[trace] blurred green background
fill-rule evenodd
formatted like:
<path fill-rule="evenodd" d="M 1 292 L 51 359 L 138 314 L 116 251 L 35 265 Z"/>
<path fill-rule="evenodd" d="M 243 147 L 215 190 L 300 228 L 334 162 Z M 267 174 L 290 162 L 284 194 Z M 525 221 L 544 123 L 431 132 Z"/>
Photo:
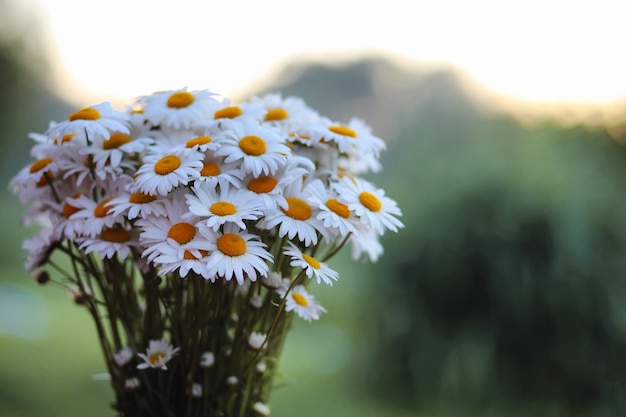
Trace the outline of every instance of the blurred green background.
<path fill-rule="evenodd" d="M 280 91 L 285 95 L 298 95 L 323 114 L 344 122 L 353 115 L 365 119 L 389 145 L 382 158 L 384 172 L 370 178 L 402 207 L 406 229 L 383 237 L 386 254 L 376 265 L 351 261 L 347 250 L 332 265 L 341 273 L 340 281 L 331 288 L 321 287 L 314 294 L 330 312 L 312 324 L 297 322 L 285 348 L 281 374 L 271 403 L 273 416 L 304 416 L 616 416 L 625 410 L 626 366 L 625 248 L 626 242 L 626 150 L 619 122 L 608 126 L 583 122 L 564 124 L 549 116 L 521 120 L 452 69 L 409 69 L 375 56 L 339 66 L 322 63 L 293 64 L 275 82 L 252 93 Z M 0 416 L 112 416 L 108 383 L 92 377 L 105 371 L 90 318 L 60 289 L 39 286 L 23 272 L 21 241 L 32 233 L 19 224 L 24 209 L 8 191 L 2 194 L 0 306 Z M 37 21 L 10 22 L 0 3 L 0 21 L 6 30 L 0 31 L 0 176 L 4 184 L 30 160 L 28 132 L 45 132 L 49 121 L 64 119 L 72 107 L 51 93 L 46 54 L 38 50 Z"/>

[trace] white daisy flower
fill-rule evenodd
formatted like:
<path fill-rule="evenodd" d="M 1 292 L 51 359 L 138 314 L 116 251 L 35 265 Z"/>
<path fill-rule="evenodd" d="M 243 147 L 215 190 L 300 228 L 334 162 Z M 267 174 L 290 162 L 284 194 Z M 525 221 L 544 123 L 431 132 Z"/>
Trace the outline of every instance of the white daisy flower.
<path fill-rule="evenodd" d="M 130 133 L 130 119 L 127 113 L 118 111 L 113 108 L 110 102 L 104 102 L 99 104 L 76 111 L 69 116 L 68 121 L 61 122 L 50 128 L 46 134 L 50 137 L 62 137 L 67 134 L 72 134 L 76 132 L 84 132 L 88 140 L 93 140 L 97 138 L 107 137 L 113 132 Z"/>
<path fill-rule="evenodd" d="M 183 199 L 185 192 L 181 191 L 172 194 L 170 199 L 164 201 L 166 215 L 161 217 L 150 216 L 144 219 L 137 219 L 136 224 L 141 230 L 139 238 L 140 242 L 145 248 L 141 257 L 147 257 L 150 262 L 160 255 L 173 256 L 177 262 L 186 259 L 186 251 L 191 251 L 196 258 L 200 257 L 200 250 L 208 250 L 212 247 L 203 236 L 199 234 L 197 224 L 199 220 L 198 216 L 188 215 L 187 207 Z M 167 248 L 173 248 L 173 252 Z"/>
<path fill-rule="evenodd" d="M 335 185 L 335 189 L 339 196 L 338 201 L 347 205 L 350 210 L 359 218 L 362 224 L 371 227 L 376 230 L 379 234 L 383 234 L 386 228 L 396 232 L 400 228 L 404 227 L 403 223 L 394 216 L 401 216 L 402 214 L 395 201 L 385 197 L 383 189 L 377 189 L 373 184 L 361 179 L 349 178 L 345 178 Z"/>
<path fill-rule="evenodd" d="M 189 208 L 190 215 L 194 215 L 206 220 L 206 226 L 216 231 L 225 223 L 234 223 L 242 229 L 246 229 L 245 220 L 257 220 L 263 213 L 260 211 L 252 193 L 248 191 L 234 188 L 220 187 L 219 193 L 216 189 L 200 185 L 192 187 L 193 195 L 188 193 L 185 197 Z"/>
<path fill-rule="evenodd" d="M 102 259 L 115 257 L 117 254 L 122 260 L 130 255 L 132 248 L 137 246 L 138 243 L 134 231 L 126 229 L 122 227 L 113 227 L 111 228 L 104 228 L 96 237 L 78 238 L 76 240 L 79 244 L 79 248 L 87 254 L 94 252 L 100 255 Z"/>
<path fill-rule="evenodd" d="M 180 277 L 184 278 L 192 271 L 205 279 L 211 279 L 210 271 L 207 264 L 207 257 L 210 251 L 196 248 L 203 245 L 196 238 L 193 243 L 186 249 L 181 250 L 175 247 L 167 245 L 161 245 L 157 253 L 152 262 L 160 267 L 160 274 L 168 274 L 172 272 L 178 271 Z"/>
<path fill-rule="evenodd" d="M 83 236 L 95 237 L 101 233 L 104 228 L 110 228 L 124 220 L 122 216 L 114 215 L 112 210 L 111 197 L 106 198 L 98 202 L 95 201 L 91 198 L 84 195 L 81 195 L 76 198 L 69 199 L 66 206 L 64 206 L 64 210 L 71 212 L 77 209 L 79 210 L 69 216 L 71 221 L 75 224 L 70 228 Z"/>
<path fill-rule="evenodd" d="M 144 163 L 137 171 L 135 178 L 135 182 L 139 191 L 148 194 L 166 195 L 176 187 L 180 185 L 186 185 L 191 181 L 199 177 L 203 166 L 202 161 L 202 154 L 183 148 L 181 149 L 175 149 L 168 153 L 159 153 L 147 155 L 144 159 Z"/>
<path fill-rule="evenodd" d="M 301 318 L 307 321 L 318 320 L 321 313 L 327 312 L 306 289 L 304 285 L 296 285 L 288 292 L 290 284 L 289 280 L 284 280 L 283 284 L 277 292 L 281 299 L 285 299 L 285 311 L 292 311 Z"/>
<path fill-rule="evenodd" d="M 41 186 L 46 185 L 48 181 L 52 180 L 58 175 L 63 163 L 63 157 L 60 152 L 56 152 L 57 155 L 50 154 L 44 155 L 42 154 L 40 158 L 33 162 L 29 165 L 22 168 L 10 181 L 10 187 L 15 193 L 28 186 L 35 184 Z"/>
<path fill-rule="evenodd" d="M 244 175 L 240 169 L 238 163 L 225 164 L 222 157 L 215 157 L 209 154 L 206 154 L 202 162 L 204 167 L 200 170 L 200 176 L 196 179 L 196 183 L 203 183 L 205 187 L 216 188 L 217 186 L 224 187 L 233 186 L 240 189 L 242 179 Z"/>
<path fill-rule="evenodd" d="M 369 258 L 370 262 L 375 262 L 382 256 L 384 249 L 379 239 L 379 233 L 373 229 L 362 225 L 358 229 L 357 233 L 352 235 L 350 238 L 351 248 L 352 249 L 351 253 L 352 259 L 357 260 L 361 259 L 365 254 Z"/>
<path fill-rule="evenodd" d="M 265 249 L 266 245 L 259 240 L 258 236 L 244 232 L 233 223 L 224 225 L 224 232 L 217 232 L 205 227 L 200 227 L 200 232 L 213 244 L 209 250 L 210 254 L 207 260 L 210 278 L 213 282 L 218 276 L 229 281 L 235 277 L 239 285 L 243 285 L 246 277 L 251 281 L 256 281 L 257 276 L 266 276 L 269 270 L 267 262 L 273 262 L 272 255 Z"/>
<path fill-rule="evenodd" d="M 92 146 L 83 148 L 78 152 L 83 155 L 92 155 L 93 161 L 98 169 L 103 169 L 107 164 L 114 168 L 119 166 L 124 156 L 143 152 L 149 145 L 153 143 L 152 139 L 146 137 L 134 139 L 128 134 L 118 132 L 114 132 L 107 137 L 102 137 L 95 140 Z"/>
<path fill-rule="evenodd" d="M 174 348 L 172 345 L 162 339 L 160 340 L 150 340 L 149 345 L 145 354 L 139 352 L 138 355 L 144 362 L 137 366 L 138 369 L 155 368 L 160 368 L 167 371 L 166 365 L 180 349 L 179 347 Z"/>
<path fill-rule="evenodd" d="M 317 122 L 319 118 L 319 113 L 305 104 L 304 100 L 298 97 L 287 97 L 283 98 L 281 94 L 272 93 L 274 94 L 267 94 L 261 97 L 252 97 L 248 102 L 262 107 L 265 111 L 263 118 L 264 123 L 279 128 L 283 133 L 288 134 L 294 132 L 298 127 Z"/>
<path fill-rule="evenodd" d="M 280 135 L 273 129 L 261 126 L 257 123 L 250 120 L 245 120 L 239 123 L 233 123 L 228 131 L 233 135 L 224 140 L 221 147 L 215 153 L 216 156 L 225 156 L 225 162 L 228 163 L 239 161 L 244 172 L 249 173 L 256 177 L 262 174 L 266 175 L 275 173 L 279 167 L 285 164 L 287 159 L 291 152 Z"/>
<path fill-rule="evenodd" d="M 155 93 L 149 96 L 142 97 L 140 100 L 143 110 L 143 116 L 154 126 L 177 129 L 189 129 L 200 124 L 204 120 L 212 114 L 215 108 L 219 107 L 219 102 L 214 98 L 215 94 L 207 90 L 193 91 L 189 91 L 182 89 Z"/>
<path fill-rule="evenodd" d="M 128 193 L 126 192 L 111 200 L 109 204 L 113 207 L 111 213 L 115 216 L 122 215 L 131 220 L 140 217 L 144 218 L 151 215 L 154 216 L 165 216 L 167 212 L 166 212 L 164 200 L 159 198 L 155 195 L 146 194 L 141 192 Z"/>
<path fill-rule="evenodd" d="M 263 175 L 256 177 L 249 175 L 244 181 L 246 188 L 255 194 L 255 200 L 257 200 L 257 205 L 266 213 L 272 213 L 280 208 L 284 209 L 288 209 L 288 203 L 283 194 L 283 189 L 288 185 L 310 173 L 310 171 L 298 164 L 296 158 L 290 158 L 288 163 L 278 169 L 274 175 Z"/>
<path fill-rule="evenodd" d="M 250 333 L 248 340 L 248 345 L 251 349 L 256 351 L 260 350 L 263 346 L 267 338 L 267 335 L 262 333 L 254 331 Z"/>
<path fill-rule="evenodd" d="M 262 122 L 265 111 L 262 107 L 256 104 L 247 102 L 236 104 L 233 103 L 226 97 L 215 110 L 212 116 L 212 121 L 207 125 L 210 127 L 216 126 L 222 121 L 228 121 L 236 119 L 238 120 L 247 119 L 252 119 L 258 123 Z"/>
<path fill-rule="evenodd" d="M 347 125 L 326 121 L 322 123 L 313 124 L 303 128 L 301 132 L 309 136 L 316 142 L 335 143 L 341 153 L 345 153 L 351 147 L 357 147 L 366 152 L 378 157 L 381 151 L 387 148 L 384 141 L 371 133 L 371 128 L 358 118 L 352 118 Z"/>
<path fill-rule="evenodd" d="M 335 194 L 331 190 L 321 187 L 316 187 L 308 200 L 312 206 L 316 207 L 320 210 L 317 215 L 317 219 L 321 220 L 331 239 L 337 237 L 344 237 L 351 233 L 355 233 L 357 220 L 347 205 L 340 202 Z"/>
<path fill-rule="evenodd" d="M 28 251 L 28 255 L 24 267 L 27 273 L 34 274 L 36 270 L 46 262 L 51 254 L 54 244 L 59 241 L 53 237 L 53 228 L 49 225 L 42 228 L 39 233 L 23 241 L 22 248 Z"/>
<path fill-rule="evenodd" d="M 265 229 L 271 229 L 280 224 L 278 231 L 279 238 L 286 236 L 290 239 L 296 237 L 307 246 L 317 244 L 318 240 L 318 232 L 327 238 L 327 232 L 322 223 L 317 217 L 319 211 L 316 207 L 312 207 L 307 201 L 311 196 L 312 191 L 308 187 L 316 187 L 315 182 L 319 182 L 319 180 L 312 181 L 303 187 L 303 181 L 298 179 L 287 186 L 283 192 L 288 204 L 286 209 L 282 208 L 272 214 L 267 214 L 264 224 Z"/>
<path fill-rule="evenodd" d="M 338 273 L 334 270 L 328 267 L 326 263 L 322 262 L 311 256 L 302 252 L 296 245 L 291 242 L 288 242 L 288 246 L 284 248 L 284 255 L 292 257 L 289 265 L 302 268 L 309 279 L 316 277 L 318 284 L 322 281 L 326 284 L 331 285 L 333 284 L 332 280 L 338 280 Z"/>

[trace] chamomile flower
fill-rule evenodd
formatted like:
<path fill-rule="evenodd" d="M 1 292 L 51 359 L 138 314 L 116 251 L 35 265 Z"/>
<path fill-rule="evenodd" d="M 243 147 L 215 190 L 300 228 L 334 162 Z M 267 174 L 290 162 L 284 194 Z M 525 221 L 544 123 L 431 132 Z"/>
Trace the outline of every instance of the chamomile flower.
<path fill-rule="evenodd" d="M 384 190 L 378 189 L 372 184 L 362 179 L 348 178 L 343 178 L 335 187 L 339 196 L 338 201 L 347 205 L 350 210 L 360 219 L 361 224 L 371 227 L 380 234 L 384 234 L 385 228 L 396 232 L 405 225 L 394 216 L 401 216 L 401 212 L 395 201 L 385 197 Z"/>
<path fill-rule="evenodd" d="M 384 248 L 380 242 L 379 235 L 377 231 L 362 224 L 358 229 L 357 233 L 352 235 L 350 238 L 352 259 L 357 260 L 361 259 L 366 255 L 370 262 L 376 262 L 384 252 Z"/>
<path fill-rule="evenodd" d="M 216 232 L 206 227 L 201 227 L 200 231 L 212 244 L 209 250 L 210 254 L 207 260 L 209 270 L 210 280 L 213 281 L 219 277 L 229 281 L 235 277 L 239 285 L 243 285 L 246 278 L 251 281 L 256 281 L 257 276 L 266 276 L 269 270 L 267 262 L 273 262 L 272 255 L 265 249 L 266 245 L 259 240 L 258 236 L 251 234 L 239 229 L 236 224 L 225 224 L 223 232 Z"/>
<path fill-rule="evenodd" d="M 160 266 L 160 274 L 168 274 L 172 272 L 178 271 L 178 275 L 184 279 L 192 271 L 205 279 L 212 279 L 207 264 L 207 258 L 209 251 L 205 249 L 199 249 L 203 244 L 196 240 L 193 245 L 182 251 L 175 247 L 166 245 L 162 245 L 158 252 L 159 254 L 153 259 L 153 263 Z"/>
<path fill-rule="evenodd" d="M 84 254 L 88 254 L 94 252 L 100 255 L 102 259 L 115 257 L 116 255 L 123 259 L 129 256 L 132 248 L 137 246 L 138 242 L 135 236 L 135 232 L 119 226 L 108 228 L 103 228 L 98 235 L 94 237 L 78 238 L 76 240 L 79 244 L 79 249 L 84 250 Z"/>
<path fill-rule="evenodd" d="M 263 119 L 265 111 L 262 107 L 256 104 L 247 102 L 237 104 L 233 103 L 226 97 L 219 105 L 206 125 L 211 128 L 219 126 L 221 130 L 230 126 L 229 122 L 235 120 L 239 121 L 245 119 L 250 119 L 260 123 Z"/>
<path fill-rule="evenodd" d="M 318 320 L 321 313 L 326 312 L 326 309 L 322 307 L 306 289 L 304 285 L 295 285 L 289 292 L 290 280 L 284 280 L 283 284 L 277 292 L 281 299 L 285 299 L 285 311 L 292 311 L 301 318 L 307 321 Z"/>
<path fill-rule="evenodd" d="M 122 193 L 110 201 L 112 209 L 111 213 L 114 215 L 120 215 L 125 216 L 129 221 L 139 217 L 144 218 L 151 215 L 156 216 L 166 216 L 167 213 L 165 207 L 164 198 L 159 198 L 155 195 L 147 194 L 139 191 L 130 193 L 126 192 Z"/>
<path fill-rule="evenodd" d="M 271 175 L 262 175 L 257 177 L 250 175 L 244 179 L 245 188 L 255 194 L 255 200 L 264 213 L 272 213 L 280 208 L 284 209 L 288 209 L 288 203 L 283 194 L 283 190 L 287 185 L 296 181 L 306 175 L 310 174 L 311 171 L 301 166 L 298 162 L 298 158 L 290 158 L 288 162 L 277 170 L 277 172 Z"/>
<path fill-rule="evenodd" d="M 320 186 L 321 182 L 319 180 L 311 181 L 304 187 L 302 179 L 297 179 L 287 186 L 283 192 L 288 204 L 288 208 L 282 208 L 272 214 L 268 214 L 265 219 L 264 226 L 267 230 L 279 226 L 278 231 L 279 238 L 286 236 L 290 239 L 297 238 L 307 246 L 317 244 L 318 240 L 318 233 L 327 236 L 327 231 L 323 226 L 323 222 L 317 218 L 318 209 L 310 205 L 307 201 L 312 193 L 311 187 Z"/>
<path fill-rule="evenodd" d="M 151 144 L 154 143 L 152 139 L 145 137 L 141 137 L 134 139 L 126 133 L 115 132 L 106 137 L 102 137 L 95 139 L 93 145 L 88 147 L 83 148 L 78 152 L 83 155 L 91 155 L 96 168 L 101 169 L 108 165 L 114 168 L 119 166 L 124 156 L 141 153 Z"/>
<path fill-rule="evenodd" d="M 67 201 L 67 206 L 63 207 L 70 212 L 76 211 L 69 216 L 75 224 L 71 227 L 75 232 L 80 232 L 80 235 L 94 238 L 101 233 L 104 228 L 112 228 L 115 224 L 123 222 L 123 217 L 118 215 L 113 214 L 111 201 L 112 197 L 105 198 L 99 201 L 95 201 L 91 198 L 81 194 L 77 198 L 73 198 Z"/>
<path fill-rule="evenodd" d="M 212 156 L 210 152 L 204 156 L 202 163 L 204 165 L 200 171 L 200 176 L 196 179 L 196 183 L 203 183 L 205 187 L 216 188 L 217 186 L 224 187 L 228 187 L 233 186 L 239 189 L 244 174 L 239 168 L 239 164 L 235 163 L 226 164 L 223 160 L 225 158 Z"/>
<path fill-rule="evenodd" d="M 204 186 L 201 184 L 192 188 L 194 194 L 187 194 L 186 199 L 189 209 L 190 215 L 194 215 L 206 220 L 206 226 L 216 231 L 225 223 L 234 223 L 242 229 L 246 229 L 246 225 L 244 221 L 249 220 L 253 221 L 258 219 L 263 214 L 259 209 L 254 198 L 248 190 L 225 187 L 220 187 L 219 193 L 216 189 Z"/>
<path fill-rule="evenodd" d="M 284 248 L 284 255 L 291 257 L 290 266 L 299 267 L 303 269 L 307 277 L 311 278 L 315 277 L 318 283 L 324 282 L 325 284 L 332 285 L 332 280 L 338 280 L 338 273 L 330 268 L 326 263 L 322 262 L 311 256 L 302 252 L 296 245 L 291 242 L 288 242 L 288 246 Z"/>
<path fill-rule="evenodd" d="M 279 128 L 285 135 L 294 132 L 298 127 L 312 123 L 319 119 L 319 114 L 305 103 L 304 100 L 298 97 L 284 97 L 280 94 L 267 94 L 260 97 L 252 97 L 248 102 L 254 104 L 263 108 L 265 112 L 263 116 L 263 122 L 269 125 Z"/>
<path fill-rule="evenodd" d="M 141 231 L 139 239 L 144 249 L 142 256 L 152 261 L 160 255 L 169 255 L 173 254 L 168 248 L 172 248 L 176 254 L 176 259 L 180 260 L 185 258 L 185 252 L 191 250 L 197 251 L 211 249 L 204 237 L 198 233 L 197 225 L 199 218 L 193 215 L 188 215 L 187 207 L 184 201 L 185 191 L 176 191 L 168 200 L 164 200 L 166 215 L 158 217 L 152 216 L 137 220 L 136 224 Z M 198 257 L 198 252 L 194 254 Z"/>
<path fill-rule="evenodd" d="M 320 209 L 316 217 L 323 222 L 323 226 L 328 232 L 330 239 L 338 237 L 344 237 L 351 233 L 355 233 L 357 220 L 347 205 L 340 202 L 337 198 L 338 196 L 329 189 L 321 187 L 317 187 L 308 200 L 311 205 Z"/>
<path fill-rule="evenodd" d="M 160 340 L 150 340 L 146 353 L 138 353 L 138 356 L 145 362 L 138 364 L 137 369 L 156 368 L 167 370 L 166 364 L 169 362 L 180 349 L 179 347 L 174 348 L 171 344 L 162 339 Z"/>
<path fill-rule="evenodd" d="M 220 103 L 214 98 L 215 94 L 207 90 L 193 91 L 187 91 L 187 89 L 180 89 L 171 91 L 159 92 L 149 96 L 144 96 L 140 100 L 143 110 L 143 115 L 152 125 L 159 126 L 163 128 L 180 129 L 190 129 L 198 125 L 210 115 Z"/>
<path fill-rule="evenodd" d="M 200 176 L 200 171 L 203 167 L 202 160 L 202 154 L 183 148 L 181 149 L 175 149 L 170 152 L 166 152 L 147 155 L 144 159 L 144 163 L 137 171 L 135 180 L 138 190 L 146 194 L 151 194 L 166 195 L 175 188 L 182 185 L 186 185 L 191 181 Z"/>
<path fill-rule="evenodd" d="M 79 110 L 71 114 L 67 121 L 61 122 L 51 127 L 47 132 L 48 137 L 62 137 L 67 134 L 73 134 L 76 132 L 84 132 L 88 140 L 92 140 L 99 138 L 107 137 L 113 132 L 130 133 L 130 119 L 127 113 L 115 110 L 112 106 L 110 102 L 105 102 Z"/>
<path fill-rule="evenodd" d="M 240 163 L 243 171 L 257 177 L 262 174 L 266 175 L 275 173 L 279 167 L 283 165 L 287 162 L 287 158 L 291 153 L 290 149 L 284 142 L 281 136 L 274 130 L 268 127 L 264 127 L 253 121 L 249 120 L 244 120 L 241 122 L 232 124 L 229 130 L 231 136 L 223 141 L 222 145 L 215 153 L 216 156 L 225 156 L 225 162 L 229 163 L 237 161 Z"/>
<path fill-rule="evenodd" d="M 380 152 L 386 148 L 385 142 L 371 133 L 371 128 L 358 118 L 352 118 L 347 125 L 331 122 L 313 124 L 307 127 L 303 128 L 301 132 L 309 136 L 316 141 L 321 141 L 327 143 L 331 142 L 336 144 L 340 153 L 345 153 L 351 147 L 356 147 L 377 157 L 379 156 Z"/>

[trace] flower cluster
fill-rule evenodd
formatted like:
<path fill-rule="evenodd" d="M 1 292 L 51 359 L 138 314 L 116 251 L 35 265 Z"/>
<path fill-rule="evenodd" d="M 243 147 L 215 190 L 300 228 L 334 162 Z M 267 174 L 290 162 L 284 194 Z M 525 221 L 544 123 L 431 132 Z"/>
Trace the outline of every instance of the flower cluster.
<path fill-rule="evenodd" d="M 256 365 L 261 363 L 258 352 L 271 346 L 284 315 L 292 312 L 306 320 L 316 320 L 324 310 L 307 290 L 309 281 L 331 285 L 339 275 L 325 262 L 347 243 L 351 244 L 353 257 L 375 260 L 383 253 L 379 238 L 388 230 L 396 231 L 402 227 L 398 205 L 362 175 L 380 170 L 378 158 L 385 145 L 364 122 L 356 118 L 343 125 L 321 115 L 297 98 L 272 94 L 235 104 L 208 91 L 180 89 L 141 97 L 128 109 L 116 109 L 106 102 L 73 112 L 66 121 L 52 123 L 45 134 L 32 134 L 34 162 L 21 170 L 11 181 L 11 187 L 31 208 L 24 217 L 25 224 L 42 224 L 41 232 L 23 243 L 29 254 L 25 269 L 36 275 L 49 263 L 85 298 L 103 339 L 106 333 L 102 316 L 110 317 L 112 342 L 103 347 L 105 356 L 116 359 L 124 351 L 125 364 L 133 359 L 127 352 L 141 352 L 139 369 L 166 368 L 165 363 L 176 355 L 184 363 L 198 363 L 203 342 L 212 358 L 220 358 L 220 350 L 233 356 L 237 340 L 247 340 Z M 230 322 L 226 343 L 210 341 L 208 331 L 219 325 L 204 323 L 198 333 L 175 330 L 187 318 L 199 325 L 198 311 L 190 313 L 192 292 L 194 301 L 214 319 Z M 122 372 L 126 390 L 148 382 L 131 372 Z M 56 263 L 51 254 L 59 249 L 70 258 L 72 273 Z M 203 287 L 212 285 L 240 301 L 225 303 Z M 248 367 L 230 374 L 240 381 L 247 376 Z M 189 392 L 202 392 L 202 383 L 193 380 Z M 179 346 L 174 348 L 161 339 L 167 333 Z M 145 326 L 134 328 L 133 316 Z M 254 319 L 242 318 L 244 314 L 256 315 Z M 192 354 L 188 344 L 196 343 Z"/>

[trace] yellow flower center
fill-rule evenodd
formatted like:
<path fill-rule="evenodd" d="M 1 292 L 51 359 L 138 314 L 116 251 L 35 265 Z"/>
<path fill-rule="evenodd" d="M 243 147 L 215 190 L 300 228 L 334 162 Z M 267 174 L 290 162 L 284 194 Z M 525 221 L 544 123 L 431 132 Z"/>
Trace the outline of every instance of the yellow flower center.
<path fill-rule="evenodd" d="M 149 356 L 149 360 L 152 364 L 156 364 L 157 363 L 162 359 L 166 357 L 166 354 L 162 352 L 157 352 L 155 353 L 154 353 Z"/>
<path fill-rule="evenodd" d="M 219 175 L 221 171 L 220 166 L 214 163 L 206 162 L 206 160 L 203 164 L 203 167 L 200 172 L 201 175 L 206 177 Z"/>
<path fill-rule="evenodd" d="M 127 242 L 130 238 L 130 232 L 122 228 L 113 228 L 111 229 L 106 229 L 101 232 L 100 238 L 105 241 L 109 242 L 120 243 Z"/>
<path fill-rule="evenodd" d="M 361 204 L 371 211 L 376 212 L 380 211 L 382 207 L 381 201 L 373 194 L 369 192 L 365 191 L 359 194 L 359 200 Z"/>
<path fill-rule="evenodd" d="M 297 220 L 306 220 L 310 218 L 311 214 L 311 209 L 309 205 L 304 200 L 294 197 L 288 197 L 286 199 L 288 203 L 288 210 L 281 209 L 286 215 L 293 218 Z"/>
<path fill-rule="evenodd" d="M 247 184 L 247 188 L 252 191 L 258 194 L 267 193 L 271 192 L 274 189 L 278 182 L 275 178 L 268 176 L 263 176 L 253 179 Z"/>
<path fill-rule="evenodd" d="M 258 156 L 264 154 L 266 150 L 266 145 L 265 141 L 261 138 L 257 136 L 250 135 L 242 138 L 239 142 L 239 146 L 242 151 L 247 154 L 253 156 Z"/>
<path fill-rule="evenodd" d="M 168 232 L 168 238 L 172 238 L 174 240 L 178 243 L 182 245 L 187 243 L 193 239 L 196 233 L 196 229 L 194 225 L 185 222 L 181 222 L 171 226 Z"/>
<path fill-rule="evenodd" d="M 319 269 L 321 266 L 320 262 L 316 259 L 306 254 L 302 254 L 303 258 L 309 265 L 315 269 Z"/>
<path fill-rule="evenodd" d="M 108 198 L 102 201 L 95 207 L 94 212 L 95 217 L 102 218 L 106 216 L 108 212 L 112 207 L 112 206 L 107 204 L 111 201 L 111 198 Z"/>
<path fill-rule="evenodd" d="M 43 187 L 51 183 L 54 178 L 53 174 L 49 169 L 48 171 L 41 175 L 40 179 L 37 181 L 36 186 L 39 187 Z"/>
<path fill-rule="evenodd" d="M 186 142 L 186 146 L 187 148 L 191 148 L 197 145 L 204 145 L 212 142 L 212 138 L 208 136 L 200 136 L 195 138 L 191 139 Z"/>
<path fill-rule="evenodd" d="M 210 209 L 211 213 L 212 213 L 218 216 L 226 216 L 234 214 L 237 212 L 236 206 L 229 202 L 220 201 L 215 203 L 211 205 Z"/>
<path fill-rule="evenodd" d="M 214 114 L 214 119 L 231 118 L 229 119 L 235 118 L 239 116 L 243 113 L 242 109 L 238 106 L 230 106 L 217 110 Z"/>
<path fill-rule="evenodd" d="M 156 200 L 156 196 L 151 195 L 142 193 L 141 192 L 137 192 L 132 194 L 129 196 L 129 202 L 135 204 L 142 204 L 149 203 L 155 200 Z"/>
<path fill-rule="evenodd" d="M 104 150 L 108 150 L 117 148 L 125 144 L 130 142 L 132 140 L 130 136 L 122 133 L 112 133 L 109 138 L 102 143 L 102 147 Z"/>
<path fill-rule="evenodd" d="M 101 117 L 99 111 L 93 108 L 89 107 L 73 113 L 69 117 L 69 121 L 82 120 L 97 120 Z"/>
<path fill-rule="evenodd" d="M 333 212 L 343 218 L 349 218 L 350 216 L 350 211 L 347 205 L 340 203 L 337 199 L 333 198 L 326 201 L 326 206 Z"/>
<path fill-rule="evenodd" d="M 34 173 L 39 171 L 46 167 L 48 165 L 53 162 L 53 158 L 45 157 L 47 158 L 43 158 L 36 161 L 31 165 L 29 169 L 30 173 Z"/>
<path fill-rule="evenodd" d="M 234 257 L 243 255 L 246 251 L 246 245 L 245 241 L 240 235 L 234 234 L 229 233 L 225 234 L 218 238 L 217 242 L 217 246 L 219 250 L 223 253 L 228 256 Z"/>
<path fill-rule="evenodd" d="M 288 118 L 288 114 L 286 110 L 282 108 L 274 108 L 268 110 L 265 116 L 265 121 L 272 121 L 283 120 L 287 118 Z"/>
<path fill-rule="evenodd" d="M 193 255 L 193 253 L 191 251 L 187 250 L 184 251 L 183 258 L 186 260 L 198 260 L 203 258 L 207 256 L 209 251 L 200 249 L 199 251 L 200 253 L 200 258 L 197 257 Z"/>
<path fill-rule="evenodd" d="M 63 135 L 61 139 L 61 143 L 65 143 L 71 141 L 72 137 L 75 136 L 75 133 L 67 133 Z M 58 138 L 59 137 L 55 137 L 52 142 L 56 145 L 59 143 Z"/>
<path fill-rule="evenodd" d="M 330 126 L 328 129 L 332 132 L 340 135 L 347 136 L 352 138 L 356 138 L 357 136 L 356 132 L 353 130 L 345 126 L 339 125 L 333 125 L 335 126 Z"/>
<path fill-rule="evenodd" d="M 158 175 L 166 175 L 171 173 L 180 167 L 181 163 L 180 158 L 175 155 L 169 155 L 162 158 L 155 163 L 154 170 Z"/>
<path fill-rule="evenodd" d="M 308 302 L 307 298 L 300 293 L 296 292 L 293 292 L 292 295 L 293 300 L 299 305 L 303 307 L 304 307 L 308 306 L 309 302 Z"/>
<path fill-rule="evenodd" d="M 186 92 L 176 92 L 169 97 L 167 101 L 167 106 L 171 108 L 183 108 L 188 106 L 194 102 L 194 97 L 192 93 Z"/>
<path fill-rule="evenodd" d="M 63 214 L 65 218 L 68 218 L 73 214 L 81 210 L 78 208 L 73 206 L 67 202 L 66 201 L 63 207 Z M 74 194 L 71 198 L 76 198 L 80 196 L 80 194 Z"/>

